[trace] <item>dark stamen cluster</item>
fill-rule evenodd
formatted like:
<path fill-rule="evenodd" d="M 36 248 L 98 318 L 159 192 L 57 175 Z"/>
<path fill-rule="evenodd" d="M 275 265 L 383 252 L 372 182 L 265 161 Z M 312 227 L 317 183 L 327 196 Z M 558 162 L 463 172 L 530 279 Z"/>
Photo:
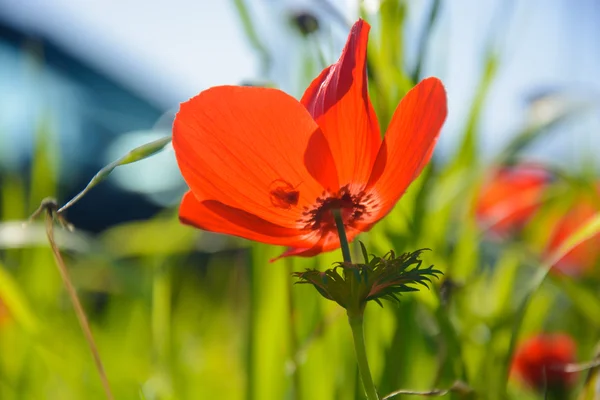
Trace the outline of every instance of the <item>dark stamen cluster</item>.
<path fill-rule="evenodd" d="M 349 189 L 348 184 L 340 189 L 337 193 L 333 194 L 324 191 L 320 197 L 316 199 L 315 204 L 312 208 L 304 207 L 302 214 L 302 218 L 297 221 L 303 223 L 306 230 L 331 230 L 335 229 L 335 223 L 331 210 L 338 209 L 342 211 L 345 225 L 350 225 L 354 222 L 359 220 L 365 215 L 370 215 L 370 210 L 373 206 L 372 194 L 365 195 L 362 191 L 356 194 L 352 194 Z"/>

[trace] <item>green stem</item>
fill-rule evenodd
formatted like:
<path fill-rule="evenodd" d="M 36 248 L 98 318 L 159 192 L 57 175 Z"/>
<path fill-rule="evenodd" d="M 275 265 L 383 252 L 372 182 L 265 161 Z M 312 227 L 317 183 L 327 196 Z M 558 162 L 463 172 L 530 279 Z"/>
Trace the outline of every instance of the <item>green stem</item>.
<path fill-rule="evenodd" d="M 344 225 L 340 209 L 333 209 L 332 212 L 338 233 L 344 262 L 350 263 L 352 262 L 350 253 L 349 244 L 345 231 Z"/>
<path fill-rule="evenodd" d="M 354 345 L 357 361 L 359 371 L 367 399 L 368 400 L 379 400 L 372 378 L 367 358 L 364 337 L 363 320 L 364 306 L 356 305 L 355 307 L 351 306 L 347 309 L 348 319 L 352 332 Z M 344 262 L 348 263 L 352 263 L 348 240 L 346 235 L 342 217 L 339 209 L 332 210 L 338 233 Z M 353 280 L 352 294 L 357 295 L 354 286 L 355 281 Z"/>
<path fill-rule="evenodd" d="M 352 331 L 355 351 L 357 359 L 358 367 L 359 371 L 366 395 L 368 400 L 379 400 L 372 378 L 367 358 L 364 338 L 363 319 L 363 315 L 361 311 L 359 315 L 354 315 L 348 312 L 348 320 Z"/>

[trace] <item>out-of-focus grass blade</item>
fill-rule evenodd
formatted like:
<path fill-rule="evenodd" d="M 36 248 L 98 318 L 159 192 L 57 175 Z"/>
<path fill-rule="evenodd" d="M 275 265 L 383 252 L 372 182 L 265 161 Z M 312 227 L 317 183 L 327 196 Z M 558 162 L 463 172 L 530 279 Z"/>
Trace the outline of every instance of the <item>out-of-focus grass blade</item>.
<path fill-rule="evenodd" d="M 376 39 L 373 34 L 368 46 L 368 60 L 367 71 L 370 83 L 373 104 L 376 109 L 382 132 L 386 130 L 393 113 L 402 97 L 415 85 L 412 79 L 403 69 L 397 67 L 404 64 L 404 28 L 407 12 L 407 2 L 396 0 L 381 2 L 378 22 L 372 24 L 379 34 Z"/>
<path fill-rule="evenodd" d="M 337 23 L 342 27 L 349 30 L 351 28 L 352 24 L 346 17 L 339 9 L 340 8 L 333 4 L 331 0 L 320 0 L 320 5 L 323 10 Z"/>
<path fill-rule="evenodd" d="M 477 140 L 477 132 L 480 119 L 490 87 L 497 73 L 499 64 L 499 56 L 493 52 L 490 51 L 485 61 L 483 73 L 475 94 L 472 107 L 468 116 L 465 134 L 458 153 L 453 163 L 461 165 L 473 166 L 476 160 L 477 149 L 478 145 Z"/>
<path fill-rule="evenodd" d="M 423 367 L 430 368 L 431 356 L 427 351 L 426 337 L 420 329 L 419 318 L 419 306 L 415 299 L 406 297 L 401 303 L 382 310 L 373 308 L 368 309 L 365 320 L 366 324 L 365 328 L 366 336 L 371 348 L 377 348 L 376 352 L 371 351 L 369 360 L 371 364 L 378 391 L 382 394 L 391 392 L 401 386 L 409 386 L 427 385 L 429 377 L 421 371 Z M 380 359 L 381 366 L 377 369 L 381 370 L 380 376 L 376 373 L 375 356 L 388 355 Z M 422 361 L 418 366 L 411 364 L 411 360 L 417 360 Z"/>
<path fill-rule="evenodd" d="M 380 49 L 379 56 L 383 62 L 380 67 L 392 68 L 393 65 L 396 70 L 398 65 L 402 65 L 404 57 L 404 23 L 406 19 L 407 11 L 407 4 L 402 1 L 392 0 L 383 2 L 380 6 L 381 33 L 380 38 Z M 394 62 L 400 62 L 397 64 Z"/>
<path fill-rule="evenodd" d="M 233 0 L 234 5 L 236 8 L 243 28 L 245 32 L 246 36 L 250 43 L 259 54 L 261 58 L 261 65 L 263 72 L 266 72 L 269 68 L 271 61 L 270 55 L 267 49 L 261 41 L 256 31 L 252 18 L 245 0 Z"/>
<path fill-rule="evenodd" d="M 247 369 L 248 377 L 247 400 L 278 399 L 285 398 L 284 394 L 291 384 L 291 377 L 286 372 L 285 367 L 286 361 L 289 357 L 289 319 L 287 315 L 289 308 L 287 301 L 289 297 L 287 292 L 290 288 L 290 278 L 284 265 L 269 265 L 269 260 L 277 256 L 280 249 L 270 246 L 259 244 L 253 244 L 251 254 L 251 300 L 249 322 L 248 361 Z"/>
<path fill-rule="evenodd" d="M 415 189 L 416 193 L 414 204 L 414 209 L 412 213 L 412 220 L 410 221 L 411 229 L 410 229 L 412 237 L 417 238 L 421 238 L 423 229 L 426 229 L 426 221 L 429 205 L 430 207 L 429 198 L 432 192 L 432 185 L 434 182 L 436 165 L 432 162 L 423 172 L 419 178 L 422 183 L 421 186 Z"/>
<path fill-rule="evenodd" d="M 2 175 L 2 185 L 0 191 L 0 218 L 5 221 L 12 220 L 24 220 L 29 212 L 28 208 L 26 189 L 23 181 L 19 177 L 6 174 Z"/>
<path fill-rule="evenodd" d="M 58 178 L 58 169 L 57 169 L 59 153 L 59 149 L 56 142 L 55 133 L 52 128 L 51 119 L 48 117 L 40 117 L 35 134 L 35 143 L 30 175 L 31 182 L 29 186 L 29 206 L 35 205 L 42 197 L 55 196 Z"/>
<path fill-rule="evenodd" d="M 522 267 L 522 257 L 519 252 L 519 248 L 515 246 L 511 247 L 507 247 L 499 255 L 493 271 L 489 286 L 486 290 L 488 290 L 490 302 L 490 314 L 494 315 L 497 320 L 505 317 L 503 316 L 512 314 L 513 305 L 512 300 L 517 279 L 519 279 L 519 271 Z"/>
<path fill-rule="evenodd" d="M 0 262 L 0 297 L 8 308 L 13 318 L 23 326 L 25 330 L 33 334 L 38 330 L 38 323 L 33 313 L 30 309 L 25 299 L 25 297 L 21 292 L 18 285 Z"/>
<path fill-rule="evenodd" d="M 430 10 L 427 22 L 420 39 L 419 47 L 419 51 L 415 68 L 412 78 L 414 82 L 418 82 L 420 80 L 422 67 L 427 53 L 428 44 L 430 36 L 439 13 L 440 5 L 440 0 L 434 0 Z"/>
<path fill-rule="evenodd" d="M 532 298 L 540 287 L 551 269 L 562 257 L 578 245 L 583 242 L 589 239 L 600 232 L 600 213 L 597 214 L 571 235 L 551 254 L 547 258 L 541 265 L 539 270 L 534 276 L 525 295 L 520 304 L 515 315 L 513 329 L 511 336 L 509 348 L 506 356 L 502 391 L 506 394 L 510 361 L 514 352 L 519 335 L 520 329 Z"/>
<path fill-rule="evenodd" d="M 466 367 L 462 349 L 462 345 L 456 329 L 452 323 L 449 311 L 447 305 L 440 304 L 435 312 L 435 314 L 441 334 L 439 337 L 440 345 L 443 350 L 439 357 L 435 382 L 436 385 L 445 384 L 448 380 L 462 379 L 466 379 Z"/>
<path fill-rule="evenodd" d="M 552 128 L 571 118 L 577 117 L 592 108 L 593 104 L 582 103 L 580 104 L 565 104 L 549 116 L 545 118 L 538 118 L 538 120 L 530 122 L 528 126 L 513 138 L 501 153 L 497 157 L 494 163 L 500 164 L 512 162 L 516 155 L 533 143 L 539 140 L 547 134 L 553 132 Z M 542 98 L 534 101 L 531 106 L 531 113 L 535 112 L 534 108 L 542 108 L 546 102 L 556 101 L 555 99 L 549 98 Z M 554 94 L 551 96 L 558 96 L 558 94 Z M 551 97 L 549 95 L 544 97 Z"/>
<path fill-rule="evenodd" d="M 586 317 L 589 324 L 594 325 L 598 330 L 600 327 L 600 319 L 597 317 L 600 316 L 600 300 L 595 293 L 585 286 L 576 282 L 571 278 L 567 276 L 551 276 L 553 281 L 570 299 L 575 307 Z"/>
<path fill-rule="evenodd" d="M 578 400 L 596 400 L 600 398 L 600 367 L 597 366 L 591 369 L 590 369 L 586 378 L 584 386 L 578 397 Z M 595 355 L 595 359 L 600 358 L 600 348 Z"/>
<path fill-rule="evenodd" d="M 166 136 L 166 137 L 147 143 L 132 150 L 126 154 L 126 155 L 102 168 L 91 180 L 85 188 L 67 203 L 59 209 L 59 213 L 64 211 L 74 204 L 96 185 L 105 179 L 116 167 L 145 159 L 162 151 L 171 141 L 171 136 Z"/>

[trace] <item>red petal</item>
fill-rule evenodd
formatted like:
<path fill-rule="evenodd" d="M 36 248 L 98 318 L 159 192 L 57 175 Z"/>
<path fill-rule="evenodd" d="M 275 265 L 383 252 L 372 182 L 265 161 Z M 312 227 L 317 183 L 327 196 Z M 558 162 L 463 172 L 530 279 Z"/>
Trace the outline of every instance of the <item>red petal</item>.
<path fill-rule="evenodd" d="M 179 218 L 184 223 L 201 229 L 219 233 L 234 235 L 248 239 L 277 245 L 290 246 L 308 246 L 316 240 L 307 240 L 305 236 L 299 236 L 297 230 L 276 225 L 247 212 L 227 206 L 214 200 L 200 201 L 189 190 L 184 196 L 179 211 Z"/>
<path fill-rule="evenodd" d="M 337 169 L 340 186 L 352 183 L 364 186 L 367 181 L 381 141 L 378 121 L 369 99 L 367 90 L 366 59 L 369 26 L 364 20 L 359 20 L 353 26 L 340 59 L 334 64 L 323 71 L 311 84 L 306 91 L 301 101 L 318 123 L 329 143 Z"/>
<path fill-rule="evenodd" d="M 498 235 L 504 235 L 521 228 L 534 214 L 538 210 L 544 191 L 552 176 L 549 171 L 541 166 L 533 164 L 522 164 L 514 166 L 500 168 L 493 171 L 489 179 L 484 183 L 477 201 L 476 214 L 479 221 Z"/>
<path fill-rule="evenodd" d="M 442 83 L 436 78 L 428 78 L 422 81 L 406 94 L 400 103 L 394 114 L 374 165 L 367 187 L 379 203 L 365 224 L 372 224 L 387 214 L 393 207 L 413 180 L 417 178 L 423 168 L 429 160 L 447 113 L 446 94 Z"/>
<path fill-rule="evenodd" d="M 318 180 L 328 181 L 330 175 L 336 177 L 336 171 L 323 168 L 316 172 L 319 166 L 333 165 L 325 160 L 332 157 L 326 142 L 319 139 L 322 134 L 318 126 L 303 106 L 290 96 L 276 89 L 249 87 L 222 86 L 208 89 L 182 105 L 175 119 L 173 130 L 173 144 L 178 163 L 183 176 L 196 198 L 204 200 L 213 200 L 254 215 L 265 221 L 287 228 L 302 227 L 298 223 L 303 207 L 312 205 L 324 189 Z M 320 163 L 305 163 L 309 159 L 324 160 Z"/>

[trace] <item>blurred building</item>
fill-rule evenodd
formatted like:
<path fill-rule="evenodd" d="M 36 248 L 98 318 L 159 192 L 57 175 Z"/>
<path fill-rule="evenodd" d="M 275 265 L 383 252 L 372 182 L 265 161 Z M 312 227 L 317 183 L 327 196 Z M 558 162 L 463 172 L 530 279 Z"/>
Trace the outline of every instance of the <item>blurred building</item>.
<path fill-rule="evenodd" d="M 74 195 L 86 185 L 88 180 L 106 163 L 107 154 L 121 134 L 142 129 L 152 129 L 165 111 L 102 72 L 67 49 L 61 47 L 49 39 L 0 20 L 0 84 L 2 91 L 0 98 L 0 183 L 6 174 L 19 175 L 27 182 L 36 141 L 42 134 L 45 138 L 50 152 L 58 151 L 60 158 L 58 167 L 60 175 L 59 194 L 64 201 Z M 122 220 L 147 217 L 160 208 L 140 194 L 124 190 L 112 183 L 94 188 L 94 195 L 85 199 L 70 212 L 70 217 L 81 228 L 96 231 Z"/>
<path fill-rule="evenodd" d="M 358 7 L 358 0 L 277 0 L 148 2 L 144 1 L 0 0 L 0 181 L 6 173 L 27 176 L 37 133 L 42 130 L 56 151 L 60 176 L 60 198 L 63 202 L 83 188 L 99 169 L 135 146 L 170 133 L 170 123 L 178 104 L 209 86 L 253 81 L 270 82 L 298 97 L 309 79 L 322 68 L 317 52 L 327 64 L 336 61 Z M 532 117 L 538 124 L 579 103 L 596 111 L 600 102 L 600 53 L 597 38 L 600 34 L 600 4 L 596 1 L 539 0 L 519 2 L 469 0 L 462 2 L 440 1 L 437 17 L 429 36 L 421 76 L 438 75 L 448 88 L 450 113 L 435 154 L 450 157 L 455 152 L 466 127 L 489 54 L 497 55 L 497 71 L 487 93 L 477 126 L 482 154 L 491 155 L 526 128 Z M 124 219 L 145 218 L 168 204 L 176 204 L 185 187 L 178 174 L 172 153 L 168 151 L 147 161 L 115 171 L 109 182 L 97 187 L 68 213 L 77 226 L 96 231 Z M 600 120 L 597 111 L 579 116 L 575 123 L 561 125 L 530 153 L 535 157 L 573 165 L 600 145 Z M 420 42 L 434 2 L 396 2 L 407 7 L 404 64 L 396 67 L 413 71 Z M 310 41 L 289 26 L 290 16 L 314 17 L 319 31 Z M 362 1 L 365 13 L 375 16 L 382 4 L 379 0 Z M 253 35 L 244 29 L 244 19 L 254 27 Z M 235 4 L 246 4 L 247 10 L 236 9 Z"/>

